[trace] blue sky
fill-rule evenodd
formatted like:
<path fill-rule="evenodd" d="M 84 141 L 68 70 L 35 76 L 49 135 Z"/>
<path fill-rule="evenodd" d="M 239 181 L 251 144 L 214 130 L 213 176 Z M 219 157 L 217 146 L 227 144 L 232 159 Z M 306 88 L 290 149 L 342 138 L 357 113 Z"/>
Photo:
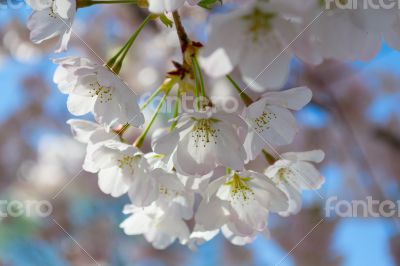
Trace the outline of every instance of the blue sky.
<path fill-rule="evenodd" d="M 378 219 L 346 219 L 341 222 L 336 229 L 332 249 L 340 255 L 344 255 L 344 266 L 372 265 L 387 266 L 395 265 L 389 254 L 388 240 L 391 234 L 389 221 Z M 2 95 L 0 99 L 0 123 L 4 121 L 8 116 L 25 104 L 21 87 L 21 77 L 30 74 L 43 74 L 50 85 L 54 90 L 46 106 L 48 112 L 57 114 L 65 111 L 65 96 L 60 94 L 51 81 L 54 67 L 47 57 L 36 64 L 26 65 L 9 59 L 0 69 L 0 75 Z M 353 64 L 354 68 L 360 71 L 360 76 L 383 71 L 400 72 L 399 64 L 400 60 L 400 54 L 385 45 L 381 52 L 373 61 L 366 63 L 358 62 Z M 399 93 L 395 94 L 379 94 L 366 115 L 375 123 L 384 124 L 388 122 L 388 117 L 394 113 L 400 118 Z M 248 247 L 255 251 L 255 265 L 261 265 L 274 264 L 280 261 L 285 255 L 285 251 L 272 241 L 260 238 Z M 324 127 L 329 121 L 329 115 L 316 106 L 310 105 L 298 114 L 299 121 L 307 126 L 316 129 Z M 326 164 L 323 171 L 327 179 L 324 193 L 330 194 L 340 190 L 343 175 L 336 164 Z M 199 257 L 209 261 L 218 261 L 217 255 L 222 253 L 217 252 L 215 243 L 210 243 L 201 247 L 195 261 L 190 265 L 200 265 Z M 18 17 L 24 21 L 30 11 L 22 9 L 8 11 L 0 10 L 0 24 L 4 24 L 12 18 Z M 315 200 L 311 194 L 305 194 L 306 203 Z M 293 265 L 293 260 L 289 258 L 280 265 Z M 44 130 L 34 137 L 37 138 L 42 134 L 55 133 Z M 50 244 L 40 242 L 40 246 L 47 246 Z M 370 90 L 375 90 L 373 85 Z"/>

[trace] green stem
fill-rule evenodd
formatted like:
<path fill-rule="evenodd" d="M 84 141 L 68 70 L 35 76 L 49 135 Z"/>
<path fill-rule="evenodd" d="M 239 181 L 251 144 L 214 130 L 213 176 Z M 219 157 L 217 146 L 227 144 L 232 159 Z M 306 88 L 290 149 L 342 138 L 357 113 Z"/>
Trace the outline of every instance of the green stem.
<path fill-rule="evenodd" d="M 236 90 L 244 103 L 247 106 L 251 105 L 253 102 L 253 101 L 250 96 L 243 92 L 239 86 L 233 79 L 230 75 L 226 75 L 226 77 L 230 82 Z"/>
<path fill-rule="evenodd" d="M 111 1 L 103 0 L 98 0 L 100 1 L 95 0 L 93 1 L 90 0 L 86 1 L 77 1 L 77 7 L 80 8 L 88 7 L 93 5 L 100 4 L 137 4 L 137 0 L 115 0 L 117 1 L 109 0 Z"/>
<path fill-rule="evenodd" d="M 180 98 L 181 94 L 180 95 L 180 90 L 178 89 L 176 97 L 176 102 L 175 102 L 173 118 L 175 120 L 171 123 L 170 130 L 171 131 L 173 131 L 175 128 L 178 122 L 176 119 L 178 117 L 179 111 Z"/>
<path fill-rule="evenodd" d="M 137 147 L 137 148 L 141 148 L 141 147 L 143 144 L 149 131 L 153 124 L 160 111 L 172 88 L 175 83 L 175 81 L 176 80 L 172 79 L 168 82 L 168 88 L 166 88 L 166 91 L 158 106 L 149 123 L 145 129 L 142 133 L 136 140 L 133 145 Z"/>
<path fill-rule="evenodd" d="M 118 75 L 120 71 L 124 60 L 128 52 L 140 33 L 150 20 L 154 18 L 155 15 L 151 14 L 149 14 L 136 30 L 134 33 L 120 51 L 112 58 L 107 62 L 107 67 L 108 67 L 114 72 Z"/>
<path fill-rule="evenodd" d="M 193 56 L 192 58 L 193 70 L 194 74 L 195 72 L 195 76 L 199 83 L 201 94 L 204 97 L 206 97 L 205 92 L 205 88 L 203 76 L 197 59 L 196 56 Z"/>
<path fill-rule="evenodd" d="M 146 101 L 141 107 L 142 112 L 154 99 L 157 95 L 165 89 L 165 85 L 164 84 L 160 86 Z"/>

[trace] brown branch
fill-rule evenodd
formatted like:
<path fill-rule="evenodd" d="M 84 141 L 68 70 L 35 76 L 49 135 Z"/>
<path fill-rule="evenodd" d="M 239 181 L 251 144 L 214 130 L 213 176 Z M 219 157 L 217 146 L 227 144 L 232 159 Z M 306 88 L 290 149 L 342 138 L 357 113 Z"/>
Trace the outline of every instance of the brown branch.
<path fill-rule="evenodd" d="M 182 53 L 184 57 L 184 55 L 190 43 L 190 40 L 182 24 L 180 16 L 178 12 L 179 11 L 174 11 L 173 14 L 173 18 L 177 32 L 180 43 Z"/>

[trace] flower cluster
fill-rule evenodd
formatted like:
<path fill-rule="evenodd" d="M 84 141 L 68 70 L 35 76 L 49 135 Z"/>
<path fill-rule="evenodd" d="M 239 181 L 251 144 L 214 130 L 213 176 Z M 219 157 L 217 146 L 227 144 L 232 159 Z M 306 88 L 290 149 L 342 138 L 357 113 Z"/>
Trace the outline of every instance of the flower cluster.
<path fill-rule="evenodd" d="M 324 0 L 277 0 L 223 1 L 230 7 L 226 11 L 213 13 L 209 21 L 208 41 L 204 44 L 191 40 L 186 33 L 177 10 L 181 8 L 203 8 L 207 10 L 222 1 L 162 0 L 121 0 L 108 3 L 129 3 L 148 9 L 150 13 L 121 50 L 104 65 L 99 65 L 86 58 L 70 57 L 54 60 L 58 67 L 53 78 L 61 92 L 68 95 L 67 107 L 72 114 L 78 116 L 92 114 L 95 122 L 73 118 L 68 122 L 76 139 L 87 145 L 86 156 L 83 166 L 84 170 L 97 174 L 99 189 L 114 197 L 129 196 L 130 202 L 123 212 L 130 215 L 121 225 L 127 235 L 143 235 L 155 248 L 164 249 L 176 240 L 191 248 L 210 240 L 220 232 L 233 244 L 242 245 L 252 242 L 259 233 L 268 236 L 267 220 L 270 213 L 287 216 L 300 212 L 302 190 L 318 190 L 325 181 L 314 165 L 323 161 L 324 153 L 319 150 L 278 154 L 274 148 L 292 143 L 298 130 L 293 112 L 301 109 L 312 100 L 312 92 L 307 86 L 278 91 L 287 82 L 290 62 L 294 56 L 308 64 L 319 64 L 326 59 L 349 60 L 367 59 L 376 54 L 383 39 L 393 47 L 400 48 L 399 13 L 393 10 L 342 9 L 336 6 L 326 7 Z M 138 98 L 125 82 L 118 76 L 125 57 L 139 34 L 148 23 L 156 20 L 168 27 L 175 25 L 182 52 L 182 63 L 173 62 L 174 68 L 167 74 L 164 82 L 140 108 Z M 77 9 L 108 2 L 92 0 L 56 0 L 48 1 L 30 0 L 34 12 L 28 22 L 32 41 L 39 42 L 55 37 L 60 39 L 59 51 L 65 50 L 70 36 L 72 23 Z M 228 113 L 220 109 L 210 99 L 203 73 L 207 74 L 208 80 L 226 78 L 231 89 L 237 91 L 244 104 L 239 109 Z M 167 98 L 172 95 L 176 98 L 175 107 L 169 116 L 168 127 L 150 131 Z M 156 96 L 164 94 L 151 119 L 146 122 L 142 112 Z M 196 109 L 180 111 L 180 98 L 185 95 L 197 96 Z M 140 136 L 131 144 L 126 140 L 125 133 L 128 128 L 145 126 Z M 251 163 L 261 157 L 265 161 L 261 171 Z M 243 90 L 232 77 L 232 73 L 237 74 L 246 86 Z M 142 148 L 145 141 L 151 144 L 151 150 Z M 253 98 L 245 93 L 246 89 L 252 90 Z M 337 42 L 345 38 L 347 44 Z"/>

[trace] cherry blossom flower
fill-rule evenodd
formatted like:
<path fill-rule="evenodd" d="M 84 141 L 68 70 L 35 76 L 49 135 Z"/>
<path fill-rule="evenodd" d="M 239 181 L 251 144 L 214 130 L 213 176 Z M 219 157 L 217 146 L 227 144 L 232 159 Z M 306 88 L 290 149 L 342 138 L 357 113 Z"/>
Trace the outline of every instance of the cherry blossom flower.
<path fill-rule="evenodd" d="M 138 149 L 133 146 L 115 141 L 116 142 L 107 142 L 102 145 L 96 147 L 96 148 L 92 153 L 91 160 L 92 158 L 93 169 L 98 169 L 98 183 L 100 188 L 104 193 L 109 194 L 114 197 L 118 197 L 121 196 L 127 192 L 133 184 L 138 186 L 135 182 L 143 182 L 151 178 L 144 174 L 143 165 L 142 154 Z M 141 195 L 136 195 L 138 203 L 141 200 L 147 202 L 146 200 L 142 200 L 141 196 L 146 199 L 148 191 L 143 190 Z M 152 187 L 145 186 L 150 189 Z"/>
<path fill-rule="evenodd" d="M 61 92 L 69 95 L 67 105 L 69 111 L 73 114 L 79 116 L 92 112 L 97 122 L 109 126 L 124 124 L 129 124 L 134 126 L 138 126 L 144 123 L 144 117 L 139 108 L 135 94 L 123 81 L 106 67 L 96 64 L 85 58 L 67 57 L 67 58 L 54 60 L 59 65 L 54 76 L 54 81 L 58 86 Z"/>
<path fill-rule="evenodd" d="M 210 184 L 195 216 L 196 226 L 191 237 L 195 242 L 200 243 L 204 240 L 208 240 L 221 229 L 225 237 L 235 245 L 242 245 L 252 242 L 258 233 L 268 234 L 267 223 L 267 217 L 270 212 L 279 212 L 288 209 L 288 200 L 284 193 L 272 182 L 264 175 L 251 171 L 243 171 L 237 173 L 235 172 L 217 179 Z"/>
<path fill-rule="evenodd" d="M 305 87 L 299 87 L 283 91 L 265 93 L 260 99 L 249 106 L 245 111 L 244 117 L 245 119 L 251 127 L 251 129 L 247 135 L 244 146 L 245 146 L 247 154 L 247 160 L 253 160 L 261 153 L 262 149 L 273 144 L 278 145 L 283 145 L 290 144 L 293 140 L 297 130 L 296 120 L 289 110 L 299 110 L 307 104 L 311 100 L 312 96 L 311 90 Z"/>
<path fill-rule="evenodd" d="M 130 190 L 130 194 L 135 194 L 135 202 L 138 206 L 151 204 L 157 197 L 153 179 L 149 176 L 147 171 L 148 167 L 147 161 L 143 158 L 143 154 L 134 146 L 119 142 L 118 135 L 113 132 L 109 132 L 103 127 L 95 123 L 83 120 L 72 119 L 67 122 L 71 127 L 76 140 L 88 144 L 83 169 L 89 172 L 98 173 L 98 183 L 99 187 L 104 193 L 109 194 L 114 197 L 119 197 L 126 193 Z M 134 193 L 138 190 L 141 193 Z"/>
<path fill-rule="evenodd" d="M 163 249 L 170 245 L 178 238 L 181 244 L 186 244 L 189 238 L 190 231 L 184 220 L 190 220 L 193 216 L 194 193 L 186 189 L 184 185 L 176 175 L 164 171 L 158 167 L 153 173 L 158 181 L 157 187 L 159 191 L 159 196 L 151 205 L 143 208 L 137 208 L 134 204 L 126 207 L 125 214 L 133 214 L 120 225 L 128 235 L 135 235 L 144 234 L 145 238 L 157 249 Z"/>
<path fill-rule="evenodd" d="M 240 117 L 234 114 L 228 114 L 219 112 L 213 113 L 209 110 L 201 113 L 187 113 L 182 115 L 174 132 L 159 138 L 155 141 L 154 146 L 157 153 L 164 154 L 172 152 L 172 156 L 174 165 L 178 172 L 189 175 L 204 175 L 209 173 L 220 165 L 238 170 L 243 168 L 246 155 L 243 146 L 243 142 L 238 132 L 240 129 L 247 130 L 247 125 Z"/>
<path fill-rule="evenodd" d="M 275 182 L 279 188 L 285 192 L 289 199 L 289 208 L 279 214 L 286 216 L 297 213 L 301 208 L 301 194 L 302 190 L 316 190 L 320 188 L 324 182 L 324 179 L 312 163 L 320 163 L 324 158 L 324 152 L 320 150 L 312 150 L 314 151 L 302 152 L 291 152 L 282 154 L 282 158 L 276 162 L 265 171 L 265 174 Z"/>
<path fill-rule="evenodd" d="M 173 12 L 181 7 L 187 2 L 192 5 L 196 5 L 200 0 L 148 0 L 150 12 L 155 13 Z"/>
<path fill-rule="evenodd" d="M 76 12 L 76 0 L 28 0 L 27 3 L 32 7 L 33 11 L 28 21 L 27 27 L 30 31 L 30 38 L 35 43 L 39 43 L 57 36 L 59 37 L 59 44 L 56 52 L 61 52 L 66 50 L 71 35 L 72 29 L 71 29 Z"/>
<path fill-rule="evenodd" d="M 92 156 L 94 151 L 99 147 L 105 143 L 110 142 L 116 141 L 119 137 L 114 132 L 96 123 L 90 121 L 77 119 L 71 119 L 66 122 L 70 125 L 72 133 L 75 139 L 82 143 L 87 144 L 86 153 L 85 159 L 83 165 L 83 170 L 94 173 L 98 172 L 100 169 L 93 164 Z"/>
<path fill-rule="evenodd" d="M 144 208 L 140 208 L 133 206 L 127 206 L 124 211 L 125 214 L 131 214 L 131 216 L 124 221 L 120 226 L 127 235 L 139 235 L 143 234 L 148 242 L 152 243 L 153 247 L 157 249 L 165 249 L 178 238 L 181 244 L 186 244 L 189 238 L 190 232 L 188 227 L 184 220 L 173 210 L 165 210 L 155 204 Z"/>
<path fill-rule="evenodd" d="M 247 6 L 241 9 L 227 14 L 217 15 L 213 16 L 210 21 L 210 29 L 208 42 L 202 51 L 201 63 L 208 74 L 213 77 L 220 77 L 230 73 L 237 67 L 241 72 L 244 82 L 252 89 L 258 91 L 265 91 L 266 88 L 271 89 L 281 88 L 286 81 L 289 71 L 289 64 L 292 54 L 287 48 L 287 44 L 286 40 L 290 39 L 292 23 L 280 16 L 282 9 L 276 4 L 258 1 L 255 4 Z"/>

